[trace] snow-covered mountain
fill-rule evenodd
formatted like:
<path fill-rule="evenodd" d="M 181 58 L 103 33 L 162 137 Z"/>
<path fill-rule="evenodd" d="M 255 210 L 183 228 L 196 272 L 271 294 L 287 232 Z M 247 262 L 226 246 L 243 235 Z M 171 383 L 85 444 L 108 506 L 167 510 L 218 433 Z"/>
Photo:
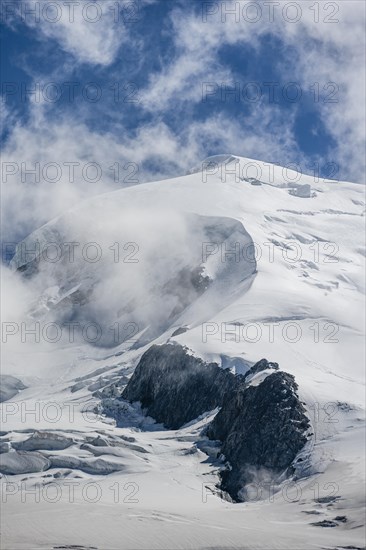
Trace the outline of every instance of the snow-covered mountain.
<path fill-rule="evenodd" d="M 183 177 L 140 185 L 89 199 L 42 227 L 19 244 L 6 280 L 9 291 L 3 302 L 3 373 L 15 389 L 2 405 L 3 533 L 6 548 L 51 548 L 75 546 L 86 548 L 282 548 L 295 549 L 312 548 L 361 548 L 364 544 L 364 345 L 364 188 L 358 184 L 325 180 L 266 163 L 229 155 L 208 158 Z M 308 441 L 297 458 L 296 475 L 273 478 L 267 469 L 257 466 L 245 491 L 245 502 L 231 502 L 218 492 L 219 472 L 226 464 L 217 457 L 221 449 L 201 431 L 211 423 L 219 409 L 209 410 L 177 429 L 168 429 L 143 414 L 139 406 L 120 399 L 124 388 L 144 353 L 154 344 L 182 345 L 187 354 L 242 376 L 263 357 L 279 364 L 280 372 L 294 375 L 310 427 Z M 252 388 L 260 387 L 270 374 L 269 369 L 251 372 L 246 380 Z M 103 406 L 107 398 L 109 411 L 118 410 L 118 424 Z M 17 524 L 17 541 L 12 537 Z"/>

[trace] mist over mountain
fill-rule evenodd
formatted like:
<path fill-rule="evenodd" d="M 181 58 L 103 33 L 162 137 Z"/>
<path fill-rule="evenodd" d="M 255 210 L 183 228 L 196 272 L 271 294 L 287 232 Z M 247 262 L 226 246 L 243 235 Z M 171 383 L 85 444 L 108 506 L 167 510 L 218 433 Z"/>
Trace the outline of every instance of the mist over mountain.
<path fill-rule="evenodd" d="M 56 484 L 62 488 L 56 508 L 63 518 L 73 506 L 62 491 L 63 483 L 71 483 L 86 515 L 79 523 L 79 542 L 117 547 L 121 528 L 135 547 L 142 547 L 147 532 L 156 542 L 156 517 L 164 523 L 164 542 L 152 543 L 152 547 L 171 547 L 174 537 L 185 537 L 187 521 L 199 547 L 225 543 L 228 528 L 234 548 L 242 543 L 241 514 L 253 526 L 247 544 L 254 544 L 269 513 L 265 539 L 276 536 L 284 547 L 299 548 L 305 537 L 315 549 L 318 544 L 362 546 L 362 439 L 364 431 L 363 331 L 364 203 L 360 184 L 327 181 L 315 182 L 313 177 L 297 174 L 295 184 L 282 167 L 271 165 L 272 176 L 265 175 L 263 162 L 221 154 L 206 160 L 186 176 L 134 186 L 84 201 L 43 226 L 19 243 L 6 273 L 8 292 L 4 300 L 6 350 L 4 420 L 0 466 L 6 483 L 21 478 L 27 489 Z M 93 527 L 86 518 L 90 503 L 83 496 L 87 483 L 96 483 L 104 498 L 93 506 L 98 519 Z M 30 522 L 51 521 L 51 507 L 26 500 Z M 113 504 L 112 482 L 127 490 L 124 498 Z M 243 175 L 253 161 L 263 171 L 260 179 Z M 277 525 L 290 515 L 293 526 L 279 533 Z M 18 494 L 6 503 L 15 519 Z M 204 523 L 221 527 L 214 536 Z M 135 529 L 139 520 L 144 521 L 144 535 Z M 103 517 L 108 534 L 97 527 Z M 62 523 L 52 523 L 56 534 Z M 113 527 L 118 515 L 119 528 Z"/>
<path fill-rule="evenodd" d="M 1 0 L 0 5 L 1 44 L 0 129 L 1 159 L 1 247 L 0 498 L 0 548 L 13 550 L 366 550 L 365 511 L 365 243 L 366 3 L 361 1 L 135 0 Z"/>

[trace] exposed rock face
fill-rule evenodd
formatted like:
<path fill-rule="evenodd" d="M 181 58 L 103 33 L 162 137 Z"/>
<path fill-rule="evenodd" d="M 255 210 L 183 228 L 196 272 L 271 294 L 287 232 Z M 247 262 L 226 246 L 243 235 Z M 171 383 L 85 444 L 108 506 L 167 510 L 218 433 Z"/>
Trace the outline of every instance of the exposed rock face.
<path fill-rule="evenodd" d="M 223 404 L 224 398 L 228 398 L 236 384 L 236 377 L 227 370 L 223 370 L 215 363 L 205 363 L 200 359 L 190 355 L 179 345 L 168 344 L 161 346 L 152 346 L 142 357 L 121 397 L 131 402 L 140 401 L 142 406 L 156 421 L 164 424 L 167 428 L 176 429 L 206 412 L 214 409 Z"/>
<path fill-rule="evenodd" d="M 276 363 L 267 361 L 266 359 L 262 359 L 259 361 L 254 365 L 245 373 L 244 378 L 246 379 L 253 375 L 258 373 L 259 372 L 269 369 L 278 370 L 280 366 Z"/>
<path fill-rule="evenodd" d="M 305 410 L 297 395 L 297 385 L 292 375 L 282 372 L 275 372 L 265 378 L 262 383 L 255 387 L 241 385 L 232 399 L 226 401 L 208 428 L 207 432 L 208 438 L 223 441 L 222 451 L 232 468 L 222 472 L 222 488 L 228 492 L 234 498 L 238 499 L 238 492 L 245 484 L 255 481 L 255 473 L 258 469 L 263 468 L 276 472 L 286 471 L 307 441 L 306 432 L 309 427 L 309 422 L 305 414 Z"/>
<path fill-rule="evenodd" d="M 222 407 L 207 429 L 206 434 L 211 440 L 218 440 L 222 442 L 221 452 L 229 464 L 229 468 L 221 472 L 222 487 L 235 501 L 245 498 L 240 492 L 244 486 L 256 480 L 256 472 L 262 469 L 275 475 L 290 471 L 292 462 L 307 441 L 308 419 L 305 414 L 305 410 L 297 395 L 297 385 L 293 376 L 280 370 L 277 363 L 271 363 L 264 359 L 255 364 L 244 376 L 237 376 L 213 363 L 208 364 L 197 358 L 188 354 L 184 348 L 176 344 L 168 344 L 160 346 L 153 345 L 142 357 L 121 397 L 131 402 L 139 401 L 149 415 L 169 428 L 176 429 L 200 415 L 217 407 Z M 266 377 L 256 385 L 246 382 L 262 371 L 267 371 Z"/>
<path fill-rule="evenodd" d="M 174 309 L 170 314 L 170 318 L 173 318 L 180 314 L 186 307 L 207 290 L 212 282 L 210 278 L 204 275 L 204 270 L 203 266 L 198 266 L 194 268 L 185 267 L 178 272 L 175 277 L 167 282 L 163 287 L 164 295 L 167 299 L 170 296 L 176 299 L 176 305 Z"/>

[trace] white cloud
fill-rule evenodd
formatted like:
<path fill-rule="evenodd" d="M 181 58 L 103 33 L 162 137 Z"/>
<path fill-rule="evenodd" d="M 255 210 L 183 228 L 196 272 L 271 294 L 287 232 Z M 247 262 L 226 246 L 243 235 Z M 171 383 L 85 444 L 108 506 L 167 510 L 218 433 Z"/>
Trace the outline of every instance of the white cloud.
<path fill-rule="evenodd" d="M 204 18 L 201 12 L 195 14 L 177 9 L 172 13 L 172 22 L 175 45 L 175 53 L 170 64 L 151 76 L 149 84 L 142 92 L 143 106 L 150 111 L 159 110 L 163 111 L 186 101 L 200 102 L 202 98 L 202 83 L 209 82 L 232 84 L 234 80 L 228 69 L 219 63 L 218 52 L 223 45 L 234 44 L 238 47 L 242 44 L 258 47 L 261 38 L 270 33 L 283 41 L 287 50 L 287 62 L 281 72 L 290 81 L 297 81 L 303 90 L 309 90 L 312 85 L 318 82 L 321 92 L 330 94 L 332 88 L 321 90 L 331 81 L 339 87 L 338 103 L 325 103 L 323 96 L 316 106 L 327 130 L 337 143 L 332 160 L 341 164 L 340 170 L 356 181 L 364 181 L 365 165 L 364 145 L 365 113 L 364 99 L 365 93 L 365 3 L 356 1 L 332 2 L 323 1 L 313 4 L 320 7 L 318 15 L 310 3 L 300 3 L 300 20 L 296 24 L 285 20 L 296 16 L 294 10 L 282 12 L 288 2 L 282 1 L 276 3 L 273 20 L 268 9 L 262 9 L 262 14 L 257 23 L 250 23 L 243 17 L 254 17 L 253 13 L 245 12 L 246 1 L 229 0 L 210 4 L 209 9 L 217 12 Z"/>
<path fill-rule="evenodd" d="M 173 173 L 184 172 L 183 166 L 189 161 L 189 151 L 182 155 L 180 138 L 171 133 L 164 123 L 142 127 L 134 136 L 122 131 L 120 139 L 111 133 L 100 133 L 89 129 L 81 120 L 62 114 L 50 120 L 48 112 L 43 105 L 32 104 L 30 120 L 25 124 L 18 123 L 14 125 L 3 149 L 2 160 L 3 171 L 2 190 L 3 238 L 9 242 L 15 241 L 85 198 L 138 182 L 166 176 L 170 169 Z M 154 166 L 143 171 L 143 163 L 153 162 Z M 29 172 L 36 170 L 36 177 Z"/>
<path fill-rule="evenodd" d="M 304 89 L 315 82 L 323 84 L 331 80 L 339 85 L 339 103 L 318 103 L 323 122 L 336 143 L 333 160 L 340 162 L 343 173 L 347 172 L 352 180 L 361 181 L 364 175 L 364 68 L 363 37 L 364 7 L 362 3 L 347 2 L 347 7 L 338 14 L 340 24 L 313 23 L 310 12 L 297 24 L 287 24 L 280 19 L 271 24 L 267 19 L 255 26 L 229 17 L 224 24 L 218 14 L 205 24 L 200 15 L 174 10 L 172 17 L 176 49 L 170 63 L 151 77 L 149 85 L 143 92 L 144 106 L 155 114 L 154 121 L 129 133 L 122 125 L 111 127 L 109 133 L 90 129 L 84 122 L 84 108 L 68 115 L 60 111 L 52 111 L 47 105 L 31 103 L 29 122 L 15 123 L 14 113 L 5 110 L 10 134 L 4 147 L 3 163 L 13 163 L 16 175 L 9 175 L 2 188 L 3 238 L 8 241 L 17 240 L 85 198 L 133 183 L 136 178 L 140 182 L 183 174 L 210 153 L 231 153 L 278 163 L 297 161 L 306 172 L 306 158 L 300 153 L 294 135 L 296 108 L 284 111 L 274 104 L 262 102 L 251 104 L 249 115 L 234 117 L 213 114 L 203 121 L 195 121 L 183 116 L 179 127 L 174 131 L 158 118 L 160 114 L 187 101 L 198 102 L 202 97 L 202 81 L 230 82 L 232 77 L 229 70 L 218 62 L 218 52 L 222 44 L 240 44 L 246 41 L 257 47 L 263 34 L 269 32 L 281 37 L 288 49 L 288 65 L 282 68 L 282 75 L 298 81 Z M 61 22 L 57 30 L 49 23 L 39 31 L 61 41 L 71 54 L 74 49 L 78 62 L 109 63 L 124 38 L 112 36 L 104 21 L 102 26 L 95 28 L 95 36 L 91 37 L 91 29 L 81 22 L 71 29 Z M 39 162 L 40 166 L 40 181 L 34 185 L 30 176 L 22 183 L 22 162 L 30 170 Z M 92 183 L 93 167 L 88 172 L 89 180 L 82 176 L 87 163 L 97 163 L 101 170 L 100 180 Z M 50 167 L 45 178 L 43 171 L 48 163 L 57 163 L 61 168 L 60 181 L 50 182 L 56 170 Z M 80 163 L 75 167 L 75 181 L 70 181 L 70 162 Z M 119 181 L 114 181 L 115 172 L 109 168 L 119 162 Z M 99 40 L 105 44 L 105 48 L 98 49 Z"/>
<path fill-rule="evenodd" d="M 305 87 L 318 81 L 321 89 L 332 81 L 337 88 L 330 86 L 322 92 L 328 97 L 327 102 L 322 98 L 319 104 L 319 109 L 324 125 L 337 144 L 332 161 L 339 161 L 341 170 L 349 174 L 351 180 L 365 182 L 365 69 L 365 2 L 351 1 L 333 3 L 339 6 L 339 13 L 333 17 L 339 19 L 339 23 L 326 23 L 321 19 L 319 23 L 314 23 L 307 11 L 302 23 L 303 31 L 297 35 L 290 32 L 288 28 L 285 37 L 288 44 L 295 48 L 298 54 L 297 62 L 293 66 L 297 80 Z M 323 2 L 320 6 L 324 9 L 329 4 Z M 333 89 L 338 90 L 336 94 L 330 95 Z M 333 98 L 337 102 L 329 102 Z"/>
<path fill-rule="evenodd" d="M 115 59 L 121 45 L 129 39 L 129 26 L 138 15 L 132 8 L 134 4 L 130 3 L 129 12 L 125 3 L 108 0 L 93 2 L 86 0 L 77 0 L 46 2 L 43 7 L 39 0 L 21 0 L 18 14 L 27 25 L 32 28 L 39 38 L 56 40 L 62 50 L 72 55 L 75 61 L 79 63 L 86 63 L 96 65 L 109 66 Z M 120 9 L 116 10 L 118 4 Z"/>
<path fill-rule="evenodd" d="M 31 104 L 31 120 L 26 124 L 15 124 L 3 150 L 2 212 L 3 216 L 3 239 L 8 242 L 15 241 L 86 198 L 132 184 L 136 178 L 139 183 L 183 174 L 202 160 L 211 152 L 227 152 L 271 161 L 290 160 L 286 155 L 297 148 L 291 130 L 291 119 L 284 121 L 281 112 L 278 108 L 275 114 L 265 105 L 257 105 L 249 118 L 234 121 L 226 116 L 213 116 L 202 122 L 183 121 L 177 133 L 161 122 L 143 126 L 133 134 L 119 129 L 118 133 L 102 133 L 91 130 L 81 121 L 66 115 L 50 119 L 44 105 Z M 38 163 L 39 180 L 35 183 L 34 175 L 25 173 L 36 169 Z M 88 163 L 96 163 L 99 168 L 88 167 Z M 115 171 L 118 162 L 119 174 Z M 77 163 L 73 168 L 69 163 Z"/>

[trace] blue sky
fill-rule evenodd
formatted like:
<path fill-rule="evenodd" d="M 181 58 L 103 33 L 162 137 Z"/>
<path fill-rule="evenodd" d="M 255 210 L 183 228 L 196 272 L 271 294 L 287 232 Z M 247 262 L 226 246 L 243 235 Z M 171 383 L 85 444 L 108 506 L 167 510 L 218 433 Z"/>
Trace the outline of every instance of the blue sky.
<path fill-rule="evenodd" d="M 295 163 L 303 172 L 311 173 L 317 165 L 321 176 L 360 181 L 364 180 L 364 32 L 365 8 L 363 2 L 319 2 L 319 13 L 315 13 L 312 2 L 270 2 L 273 12 L 269 11 L 268 2 L 186 0 L 80 1 L 71 8 L 72 3 L 29 0 L 4 0 L 2 7 L 2 102 L 4 121 L 2 136 L 5 162 L 15 163 L 20 170 L 8 176 L 4 199 L 12 216 L 24 204 L 31 204 L 32 213 L 20 219 L 18 234 L 23 235 L 73 201 L 129 183 L 130 163 L 136 168 L 138 182 L 183 174 L 207 156 L 225 152 L 285 165 Z M 31 176 L 22 177 L 21 162 L 30 167 L 38 161 L 42 166 L 48 163 L 96 163 L 102 167 L 102 177 L 97 182 L 81 181 L 76 185 L 63 171 L 59 182 L 50 189 L 50 181 L 33 181 Z M 117 179 L 110 167 L 119 162 L 122 172 Z M 33 86 L 38 87 L 38 95 L 23 92 Z M 48 190 L 49 198 L 46 213 L 43 202 Z"/>

